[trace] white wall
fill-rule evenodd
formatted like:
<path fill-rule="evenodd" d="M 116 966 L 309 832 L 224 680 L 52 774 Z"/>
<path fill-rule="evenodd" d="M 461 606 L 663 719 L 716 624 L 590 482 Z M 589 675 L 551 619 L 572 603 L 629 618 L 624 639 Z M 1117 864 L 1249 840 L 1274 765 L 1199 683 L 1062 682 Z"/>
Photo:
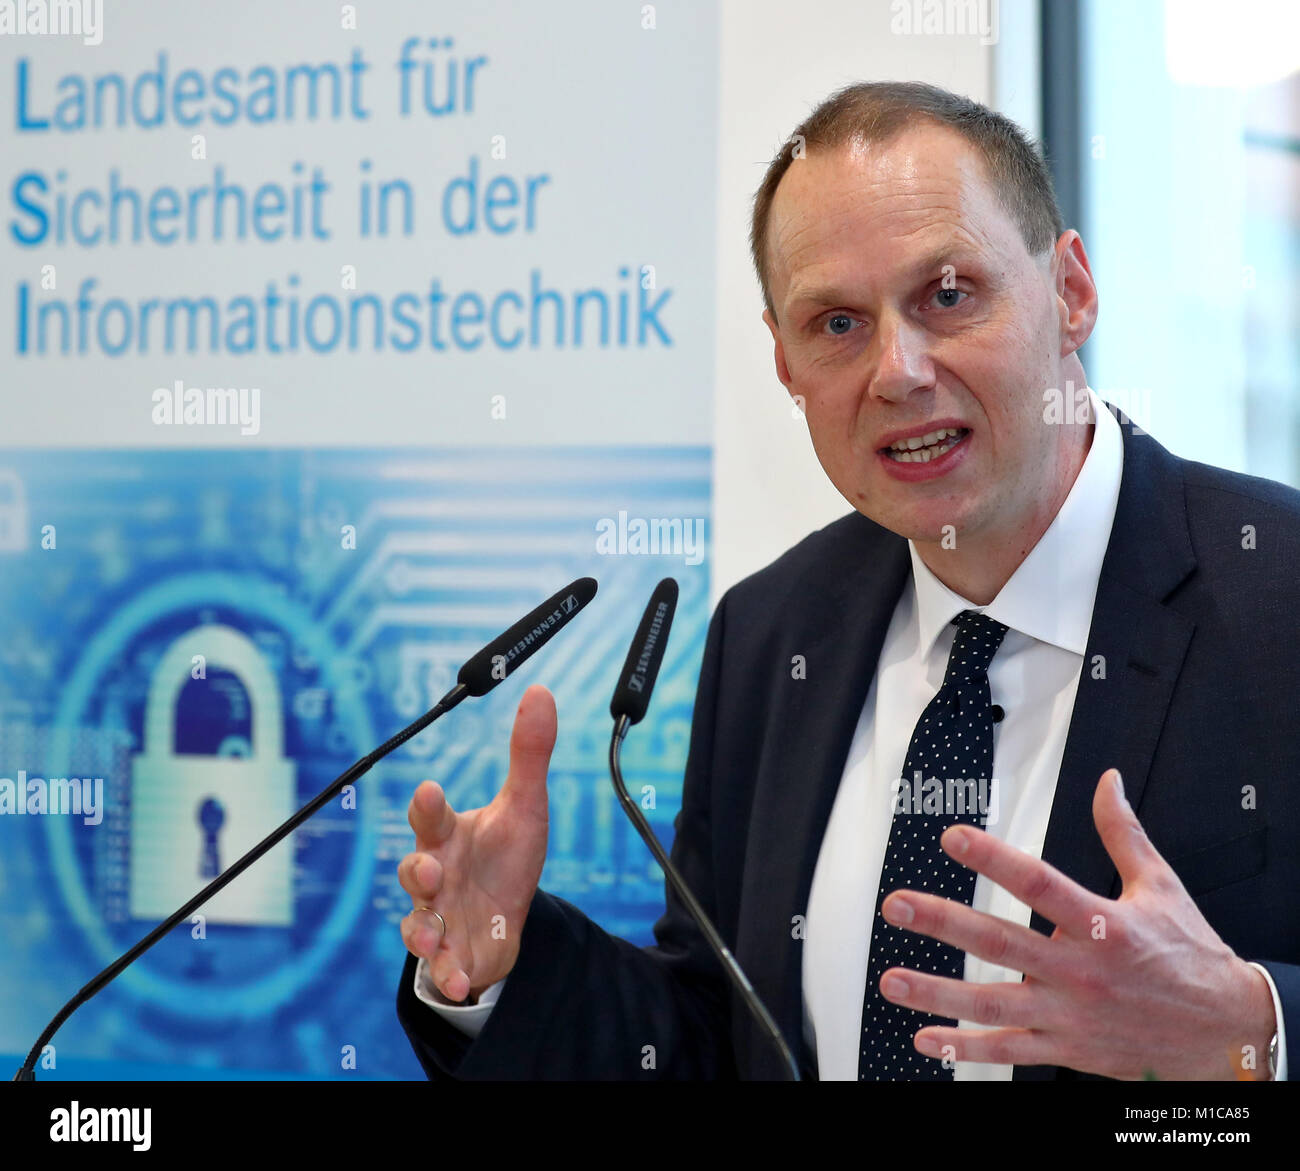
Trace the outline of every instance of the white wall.
<path fill-rule="evenodd" d="M 747 246 L 752 197 L 774 152 L 817 103 L 840 86 L 860 80 L 922 80 L 991 102 L 995 47 L 981 46 L 979 36 L 892 35 L 890 0 L 722 0 L 721 28 L 718 277 L 718 340 L 715 393 L 714 543 L 711 594 L 714 602 L 732 584 L 769 563 L 805 535 L 851 510 L 827 478 L 813 452 L 805 423 L 793 415 L 790 399 L 776 376 L 771 335 L 761 320 L 763 304 Z M 1002 3 L 1000 39 L 1008 38 L 1017 3 Z"/>

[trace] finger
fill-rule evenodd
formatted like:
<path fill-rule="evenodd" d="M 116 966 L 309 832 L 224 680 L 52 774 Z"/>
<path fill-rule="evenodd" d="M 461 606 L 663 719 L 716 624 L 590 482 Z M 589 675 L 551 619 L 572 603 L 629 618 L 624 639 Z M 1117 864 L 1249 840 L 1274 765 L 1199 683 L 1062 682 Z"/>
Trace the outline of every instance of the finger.
<path fill-rule="evenodd" d="M 452 1001 L 462 1001 L 468 996 L 471 985 L 457 946 L 461 941 L 452 936 L 452 926 L 448 924 L 445 930 L 432 909 L 413 911 L 403 919 L 400 926 L 402 938 L 410 953 L 427 961 L 429 977 L 442 995 Z"/>
<path fill-rule="evenodd" d="M 426 780 L 417 787 L 408 808 L 408 821 L 416 835 L 417 849 L 429 850 L 443 843 L 450 835 L 455 827 L 456 817 L 447 800 L 442 787 L 435 782 Z"/>
<path fill-rule="evenodd" d="M 440 992 L 449 1000 L 460 1002 L 465 1000 L 469 995 L 471 988 L 469 977 L 450 947 L 443 946 L 434 956 L 430 963 L 430 975 Z"/>
<path fill-rule="evenodd" d="M 914 1037 L 914 1047 L 926 1056 L 958 1062 L 979 1062 L 1003 1065 L 1054 1065 L 1062 1063 L 1059 1048 L 1050 1035 L 1035 1029 L 1000 1028 L 991 1030 L 943 1026 L 923 1028 Z"/>
<path fill-rule="evenodd" d="M 423 904 L 430 905 L 442 889 L 444 874 L 442 863 L 434 856 L 426 852 L 416 852 L 404 856 L 398 868 L 399 883 L 410 896 L 415 906 Z"/>
<path fill-rule="evenodd" d="M 442 936 L 441 929 L 431 912 L 413 911 L 401 920 L 400 930 L 403 941 L 410 953 L 433 962 L 442 947 Z"/>
<path fill-rule="evenodd" d="M 1022 851 L 973 826 L 952 826 L 941 836 L 940 845 L 952 858 L 989 879 L 1070 935 L 1084 936 L 1090 931 L 1094 916 L 1100 912 L 1106 900 L 1092 893 L 1040 859 Z"/>
<path fill-rule="evenodd" d="M 987 1026 L 1027 1028 L 1046 1025 L 1048 1006 L 1039 987 L 1018 982 L 974 983 L 942 977 L 903 968 L 891 968 L 882 974 L 880 985 L 882 995 L 891 1002 L 934 1015 Z"/>
<path fill-rule="evenodd" d="M 1119 771 L 1112 768 L 1103 773 L 1094 795 L 1093 816 L 1098 833 L 1125 886 L 1135 881 L 1172 871 L 1152 844 L 1124 795 Z"/>
<path fill-rule="evenodd" d="M 510 742 L 510 768 L 500 796 L 506 801 L 515 804 L 519 810 L 545 820 L 547 813 L 546 781 L 550 758 L 557 736 L 557 719 L 555 701 L 549 690 L 540 685 L 533 685 L 526 690 L 517 709 Z"/>
<path fill-rule="evenodd" d="M 941 940 L 991 963 L 1050 982 L 1057 982 L 1071 961 L 1064 945 L 1058 942 L 1054 947 L 1048 938 L 1030 929 L 973 909 L 961 903 L 928 893 L 906 889 L 892 892 L 882 901 L 881 914 L 893 925 Z"/>

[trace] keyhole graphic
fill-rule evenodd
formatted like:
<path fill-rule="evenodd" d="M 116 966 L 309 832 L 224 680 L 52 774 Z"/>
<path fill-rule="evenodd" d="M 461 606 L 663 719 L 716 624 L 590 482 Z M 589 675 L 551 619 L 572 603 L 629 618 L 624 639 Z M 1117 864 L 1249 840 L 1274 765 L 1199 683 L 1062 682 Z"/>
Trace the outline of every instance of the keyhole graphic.
<path fill-rule="evenodd" d="M 224 806 L 217 799 L 208 797 L 199 804 L 197 819 L 203 831 L 203 839 L 198 876 L 202 878 L 215 878 L 220 872 L 220 867 L 217 843 L 217 835 L 225 820 Z"/>

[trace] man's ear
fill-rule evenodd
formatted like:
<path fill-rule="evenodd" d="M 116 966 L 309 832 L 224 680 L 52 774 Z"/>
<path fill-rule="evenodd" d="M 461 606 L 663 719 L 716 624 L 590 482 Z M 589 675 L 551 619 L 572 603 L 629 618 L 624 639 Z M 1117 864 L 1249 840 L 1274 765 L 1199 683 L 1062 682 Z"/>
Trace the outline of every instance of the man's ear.
<path fill-rule="evenodd" d="M 778 378 L 792 396 L 794 395 L 791 376 L 785 360 L 783 346 L 776 320 L 771 310 L 765 310 L 762 316 L 773 337 L 774 343 L 774 359 Z"/>
<path fill-rule="evenodd" d="M 1087 340 L 1093 329 L 1098 315 L 1098 295 L 1082 240 L 1077 231 L 1069 230 L 1062 234 L 1055 247 L 1054 266 L 1055 288 L 1061 332 L 1061 356 L 1065 357 L 1076 352 Z"/>

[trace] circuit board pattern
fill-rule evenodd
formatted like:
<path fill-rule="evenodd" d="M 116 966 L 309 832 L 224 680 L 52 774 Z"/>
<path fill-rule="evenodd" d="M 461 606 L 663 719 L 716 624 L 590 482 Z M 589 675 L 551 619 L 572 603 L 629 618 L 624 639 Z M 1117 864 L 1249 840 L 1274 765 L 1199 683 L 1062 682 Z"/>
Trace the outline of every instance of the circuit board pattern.
<path fill-rule="evenodd" d="M 555 641 L 485 698 L 468 701 L 359 781 L 352 804 L 336 801 L 277 848 L 293 851 L 290 925 L 222 924 L 176 929 L 67 1024 L 56 1039 L 58 1066 L 40 1077 L 421 1077 L 394 1013 L 396 982 L 405 954 L 396 925 L 410 907 L 394 869 L 413 842 L 405 807 L 421 779 L 436 777 L 456 808 L 489 802 L 504 780 L 510 724 L 523 689 L 541 681 L 556 695 L 561 730 L 550 773 L 551 836 L 542 884 L 624 938 L 646 944 L 663 905 L 663 876 L 619 810 L 606 771 L 610 695 L 641 611 L 658 579 L 677 577 L 682 598 L 649 718 L 629 736 L 623 761 L 629 785 L 664 844 L 670 846 L 708 617 L 708 550 L 602 548 L 596 534 L 616 519 L 676 519 L 705 535 L 710 509 L 710 454 L 706 448 L 538 450 L 2 452 L 0 460 L 0 777 L 103 777 L 101 820 L 62 815 L 0 817 L 0 1004 L 0 1052 L 23 1053 L 63 1001 L 157 922 L 131 915 L 131 871 L 132 803 L 150 799 L 136 779 L 150 683 L 168 647 L 188 631 L 225 627 L 250 639 L 278 687 L 294 809 L 448 690 L 462 661 L 567 580 L 590 574 L 601 583 L 596 600 Z M 229 770 L 256 770 L 253 709 L 239 674 L 216 669 L 180 688 L 169 753 L 228 757 Z M 174 832 L 193 835 L 198 866 L 202 831 L 188 817 Z"/>

